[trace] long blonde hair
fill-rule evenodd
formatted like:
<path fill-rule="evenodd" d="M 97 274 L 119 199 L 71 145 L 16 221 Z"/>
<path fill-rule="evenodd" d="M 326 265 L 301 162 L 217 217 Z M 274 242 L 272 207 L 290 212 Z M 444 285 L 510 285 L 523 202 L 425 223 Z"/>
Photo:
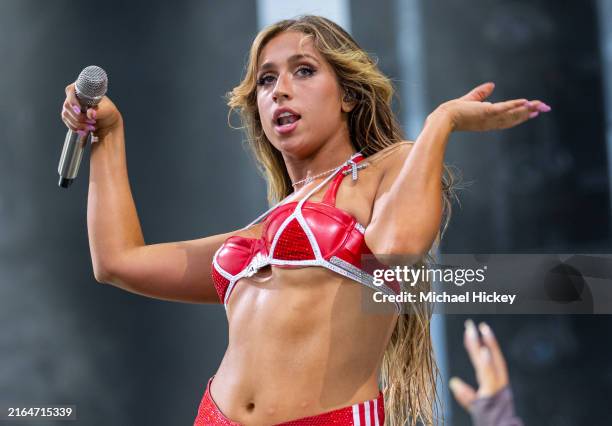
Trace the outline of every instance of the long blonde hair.
<path fill-rule="evenodd" d="M 281 32 L 288 31 L 300 32 L 311 39 L 315 47 L 334 69 L 342 90 L 357 102 L 349 115 L 348 123 L 351 142 L 356 151 L 360 151 L 367 157 L 387 147 L 403 140 L 403 132 L 391 108 L 392 99 L 395 92 L 392 83 L 378 68 L 376 64 L 345 30 L 335 23 L 325 18 L 311 15 L 305 15 L 294 19 L 280 21 L 265 28 L 256 37 L 251 47 L 245 76 L 239 85 L 227 94 L 229 109 L 228 118 L 235 109 L 240 114 L 242 125 L 247 134 L 247 142 L 257 161 L 259 169 L 266 179 L 268 192 L 268 201 L 272 206 L 292 193 L 292 185 L 282 155 L 270 142 L 263 131 L 258 110 L 256 88 L 258 58 L 266 43 Z M 399 316 L 383 358 L 381 372 L 387 424 L 393 426 L 404 425 L 408 419 L 413 426 L 418 421 L 428 424 L 435 424 L 439 403 L 436 391 L 436 381 L 439 374 L 434 358 L 430 332 L 431 311 L 424 305 L 411 310 L 410 314 Z M 445 164 L 443 178 L 444 218 L 440 236 L 444 233 L 450 217 L 454 176 Z"/>

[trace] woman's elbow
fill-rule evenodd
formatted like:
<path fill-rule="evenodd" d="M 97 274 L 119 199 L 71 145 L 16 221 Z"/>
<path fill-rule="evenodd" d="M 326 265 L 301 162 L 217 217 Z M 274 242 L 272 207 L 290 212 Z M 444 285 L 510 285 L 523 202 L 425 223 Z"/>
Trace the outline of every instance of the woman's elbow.
<path fill-rule="evenodd" d="M 112 269 L 107 262 L 103 262 L 94 260 L 92 265 L 93 267 L 94 277 L 97 282 L 102 284 L 106 284 L 111 282 L 112 273 Z"/>
<path fill-rule="evenodd" d="M 405 257 L 413 259 L 418 260 L 426 256 L 429 252 L 431 248 L 431 244 L 427 245 L 423 244 L 417 244 L 413 242 L 409 244 L 404 244 L 395 246 L 392 250 L 393 254 L 398 256 Z"/>
<path fill-rule="evenodd" d="M 409 233 L 396 237 L 389 248 L 390 254 L 409 257 L 409 258 L 418 260 L 426 256 L 431 250 L 436 237 L 428 235 L 416 235 L 413 233 Z"/>
<path fill-rule="evenodd" d="M 97 282 L 102 284 L 106 284 L 110 282 L 110 275 L 107 270 L 103 269 L 94 269 L 94 277 Z"/>

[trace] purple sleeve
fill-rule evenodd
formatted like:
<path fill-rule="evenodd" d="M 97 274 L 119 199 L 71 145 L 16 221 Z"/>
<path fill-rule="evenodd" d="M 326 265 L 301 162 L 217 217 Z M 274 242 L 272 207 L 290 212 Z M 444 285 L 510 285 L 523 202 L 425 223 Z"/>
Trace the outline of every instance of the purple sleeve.
<path fill-rule="evenodd" d="M 472 422 L 474 426 L 524 426 L 522 420 L 515 415 L 513 396 L 509 384 L 490 397 L 476 399 L 468 408 L 472 418 Z"/>

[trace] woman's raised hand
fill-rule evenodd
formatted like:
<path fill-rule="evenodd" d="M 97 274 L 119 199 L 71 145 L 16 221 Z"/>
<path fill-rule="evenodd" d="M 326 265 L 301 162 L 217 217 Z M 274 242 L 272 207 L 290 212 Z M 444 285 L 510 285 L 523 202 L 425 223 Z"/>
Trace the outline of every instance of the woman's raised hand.
<path fill-rule="evenodd" d="M 65 89 L 66 96 L 61 113 L 61 117 L 66 126 L 72 130 L 77 132 L 83 136 L 88 132 L 94 132 L 95 136 L 100 137 L 111 131 L 116 127 L 121 125 L 122 121 L 121 115 L 114 103 L 105 95 L 97 106 L 88 108 L 86 112 L 82 112 L 80 105 L 75 92 L 75 84 L 71 83 Z"/>
<path fill-rule="evenodd" d="M 513 127 L 552 109 L 542 101 L 536 100 L 518 99 L 494 103 L 484 101 L 494 91 L 495 84 L 490 82 L 478 86 L 462 97 L 445 102 L 439 106 L 438 110 L 448 115 L 452 123 L 453 130 L 472 131 L 483 131 L 508 128 Z"/>

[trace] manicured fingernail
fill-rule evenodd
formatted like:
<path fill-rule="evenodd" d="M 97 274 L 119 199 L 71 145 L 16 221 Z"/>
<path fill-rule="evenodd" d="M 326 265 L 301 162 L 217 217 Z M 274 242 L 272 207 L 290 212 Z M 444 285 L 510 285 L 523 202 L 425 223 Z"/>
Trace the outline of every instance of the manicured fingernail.
<path fill-rule="evenodd" d="M 97 113 L 96 115 L 96 110 L 92 108 L 91 111 L 92 118 L 94 118 L 95 120 Z"/>
<path fill-rule="evenodd" d="M 86 132 L 82 130 L 77 130 L 77 133 L 82 137 L 86 136 L 87 132 Z"/>
<path fill-rule="evenodd" d="M 481 322 L 479 325 L 479 328 L 482 334 L 485 335 L 492 336 L 493 334 L 491 328 L 485 322 Z"/>
<path fill-rule="evenodd" d="M 86 122 L 90 124 L 96 124 L 96 120 L 94 119 L 86 119 Z"/>
<path fill-rule="evenodd" d="M 452 377 L 449 381 L 449 386 L 451 389 L 456 391 L 461 385 L 461 381 L 456 377 Z"/>
<path fill-rule="evenodd" d="M 533 118 L 537 116 L 538 116 L 539 112 L 540 111 L 535 111 L 529 114 L 529 118 Z"/>
<path fill-rule="evenodd" d="M 538 106 L 538 110 L 541 112 L 549 112 L 551 110 L 550 106 L 549 106 L 545 104 L 541 104 Z"/>
<path fill-rule="evenodd" d="M 87 125 L 87 129 L 91 131 L 95 131 L 95 127 L 91 125 Z"/>
<path fill-rule="evenodd" d="M 478 336 L 476 328 L 473 321 L 469 319 L 465 321 L 465 326 L 467 333 L 468 338 L 472 339 L 473 340 L 477 340 Z"/>
<path fill-rule="evenodd" d="M 81 109 L 77 106 L 73 105 L 72 106 L 73 111 L 77 114 L 80 114 L 81 113 Z"/>

